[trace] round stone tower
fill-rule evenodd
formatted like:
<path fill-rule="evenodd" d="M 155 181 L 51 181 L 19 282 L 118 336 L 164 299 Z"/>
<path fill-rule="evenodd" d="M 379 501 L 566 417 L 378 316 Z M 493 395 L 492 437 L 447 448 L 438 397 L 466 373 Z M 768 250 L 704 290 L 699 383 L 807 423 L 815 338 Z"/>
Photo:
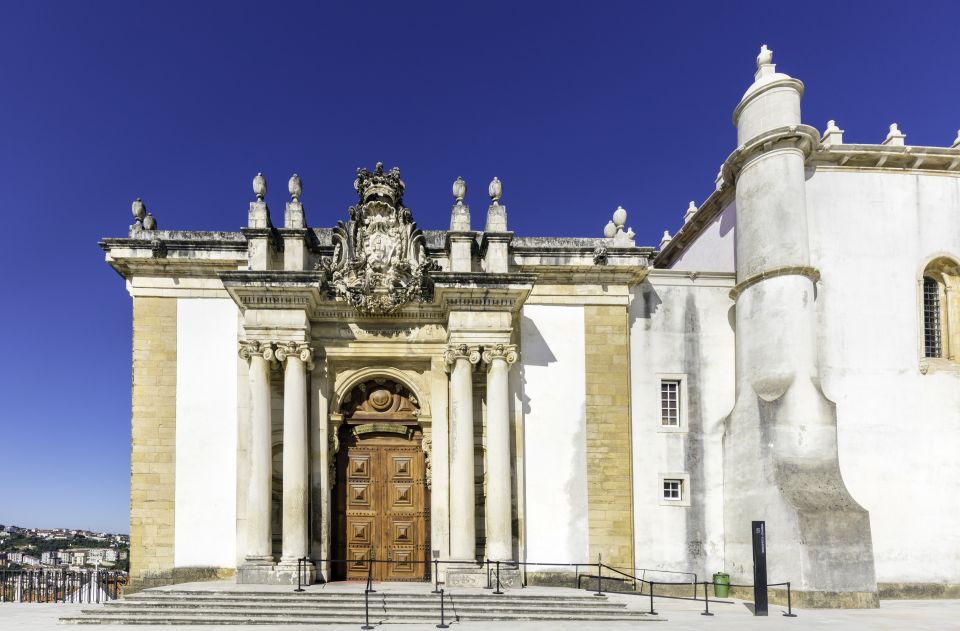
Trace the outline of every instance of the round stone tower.
<path fill-rule="evenodd" d="M 801 605 L 868 607 L 878 605 L 868 513 L 849 495 L 839 471 L 835 406 L 821 392 L 818 366 L 816 288 L 820 275 L 810 262 L 805 195 L 805 161 L 819 144 L 818 130 L 801 124 L 802 82 L 775 70 L 771 52 L 765 45 L 758 56 L 756 78 L 733 113 L 739 146 L 724 165 L 724 179 L 736 186 L 736 258 L 737 284 L 731 294 L 736 301 L 736 352 L 737 400 L 727 422 L 724 444 L 725 557 L 734 582 L 752 582 L 751 520 L 766 520 L 768 577 L 771 582 L 791 581 Z"/>

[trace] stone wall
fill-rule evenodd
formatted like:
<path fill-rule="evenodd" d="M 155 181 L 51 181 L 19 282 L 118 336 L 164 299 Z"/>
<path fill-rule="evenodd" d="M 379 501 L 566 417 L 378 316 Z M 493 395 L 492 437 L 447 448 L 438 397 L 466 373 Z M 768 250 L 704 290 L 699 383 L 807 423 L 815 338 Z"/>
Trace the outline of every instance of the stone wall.
<path fill-rule="evenodd" d="M 135 590 L 151 583 L 151 577 L 163 576 L 172 570 L 174 555 L 175 446 L 177 350 L 177 300 L 172 298 L 133 297 L 133 356 L 130 557 L 131 588 Z"/>
<path fill-rule="evenodd" d="M 630 384 L 628 315 L 626 305 L 592 305 L 585 307 L 584 318 L 585 333 L 587 474 L 589 551 L 591 561 L 601 552 L 605 564 L 633 568 L 631 433 L 630 422 Z"/>

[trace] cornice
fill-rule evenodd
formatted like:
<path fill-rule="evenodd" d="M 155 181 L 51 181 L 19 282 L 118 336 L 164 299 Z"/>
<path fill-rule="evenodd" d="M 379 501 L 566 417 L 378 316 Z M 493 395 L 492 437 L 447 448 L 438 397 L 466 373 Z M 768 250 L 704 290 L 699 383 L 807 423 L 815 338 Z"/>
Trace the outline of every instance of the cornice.
<path fill-rule="evenodd" d="M 852 171 L 872 171 L 913 172 L 947 174 L 956 176 L 960 175 L 960 148 L 882 145 L 844 144 L 820 145 L 809 159 L 807 164 L 816 168 L 842 169 Z"/>
<path fill-rule="evenodd" d="M 820 134 L 818 130 L 808 125 L 801 124 L 776 128 L 757 135 L 735 149 L 723 164 L 722 173 L 725 182 L 735 183 L 740 171 L 749 163 L 767 153 L 782 149 L 795 149 L 801 151 L 805 160 L 819 147 Z"/>
<path fill-rule="evenodd" d="M 244 270 L 242 271 L 221 272 L 219 276 L 225 288 L 241 310 L 254 309 L 274 309 L 315 311 L 322 300 L 320 286 L 324 277 L 323 271 L 258 271 Z"/>
<path fill-rule="evenodd" d="M 740 282 L 729 291 L 730 298 L 736 301 L 741 294 L 748 288 L 762 281 L 772 278 L 783 276 L 796 275 L 803 276 L 811 280 L 815 285 L 820 279 L 820 272 L 815 268 L 807 266 L 784 266 L 757 273 Z"/>

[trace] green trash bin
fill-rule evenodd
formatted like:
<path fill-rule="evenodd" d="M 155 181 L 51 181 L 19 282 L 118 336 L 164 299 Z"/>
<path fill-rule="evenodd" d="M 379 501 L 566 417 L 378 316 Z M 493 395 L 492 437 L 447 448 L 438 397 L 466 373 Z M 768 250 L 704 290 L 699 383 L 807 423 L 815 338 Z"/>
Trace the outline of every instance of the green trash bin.
<path fill-rule="evenodd" d="M 729 595 L 730 578 L 728 573 L 718 572 L 713 575 L 714 589 L 714 596 L 718 598 L 727 598 Z"/>

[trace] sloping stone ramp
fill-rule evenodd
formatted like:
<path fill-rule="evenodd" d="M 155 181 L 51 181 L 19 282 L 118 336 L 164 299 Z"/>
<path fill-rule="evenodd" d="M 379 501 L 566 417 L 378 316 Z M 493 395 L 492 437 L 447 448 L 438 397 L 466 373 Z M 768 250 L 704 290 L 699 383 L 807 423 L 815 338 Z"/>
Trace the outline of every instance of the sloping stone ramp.
<path fill-rule="evenodd" d="M 364 594 L 362 585 L 340 585 L 330 590 L 316 584 L 303 593 L 273 588 L 258 589 L 221 582 L 220 589 L 209 584 L 192 584 L 146 590 L 100 606 L 83 610 L 81 615 L 62 618 L 60 622 L 71 624 L 214 624 L 220 625 L 364 623 Z M 489 590 L 457 589 L 444 595 L 446 621 L 654 621 L 663 619 L 628 607 L 625 600 L 593 595 L 589 592 L 570 589 L 532 588 L 510 590 L 503 595 L 494 595 Z M 440 619 L 440 597 L 430 593 L 431 585 L 419 584 L 376 584 L 376 593 L 369 594 L 370 624 L 395 623 L 437 623 Z"/>

